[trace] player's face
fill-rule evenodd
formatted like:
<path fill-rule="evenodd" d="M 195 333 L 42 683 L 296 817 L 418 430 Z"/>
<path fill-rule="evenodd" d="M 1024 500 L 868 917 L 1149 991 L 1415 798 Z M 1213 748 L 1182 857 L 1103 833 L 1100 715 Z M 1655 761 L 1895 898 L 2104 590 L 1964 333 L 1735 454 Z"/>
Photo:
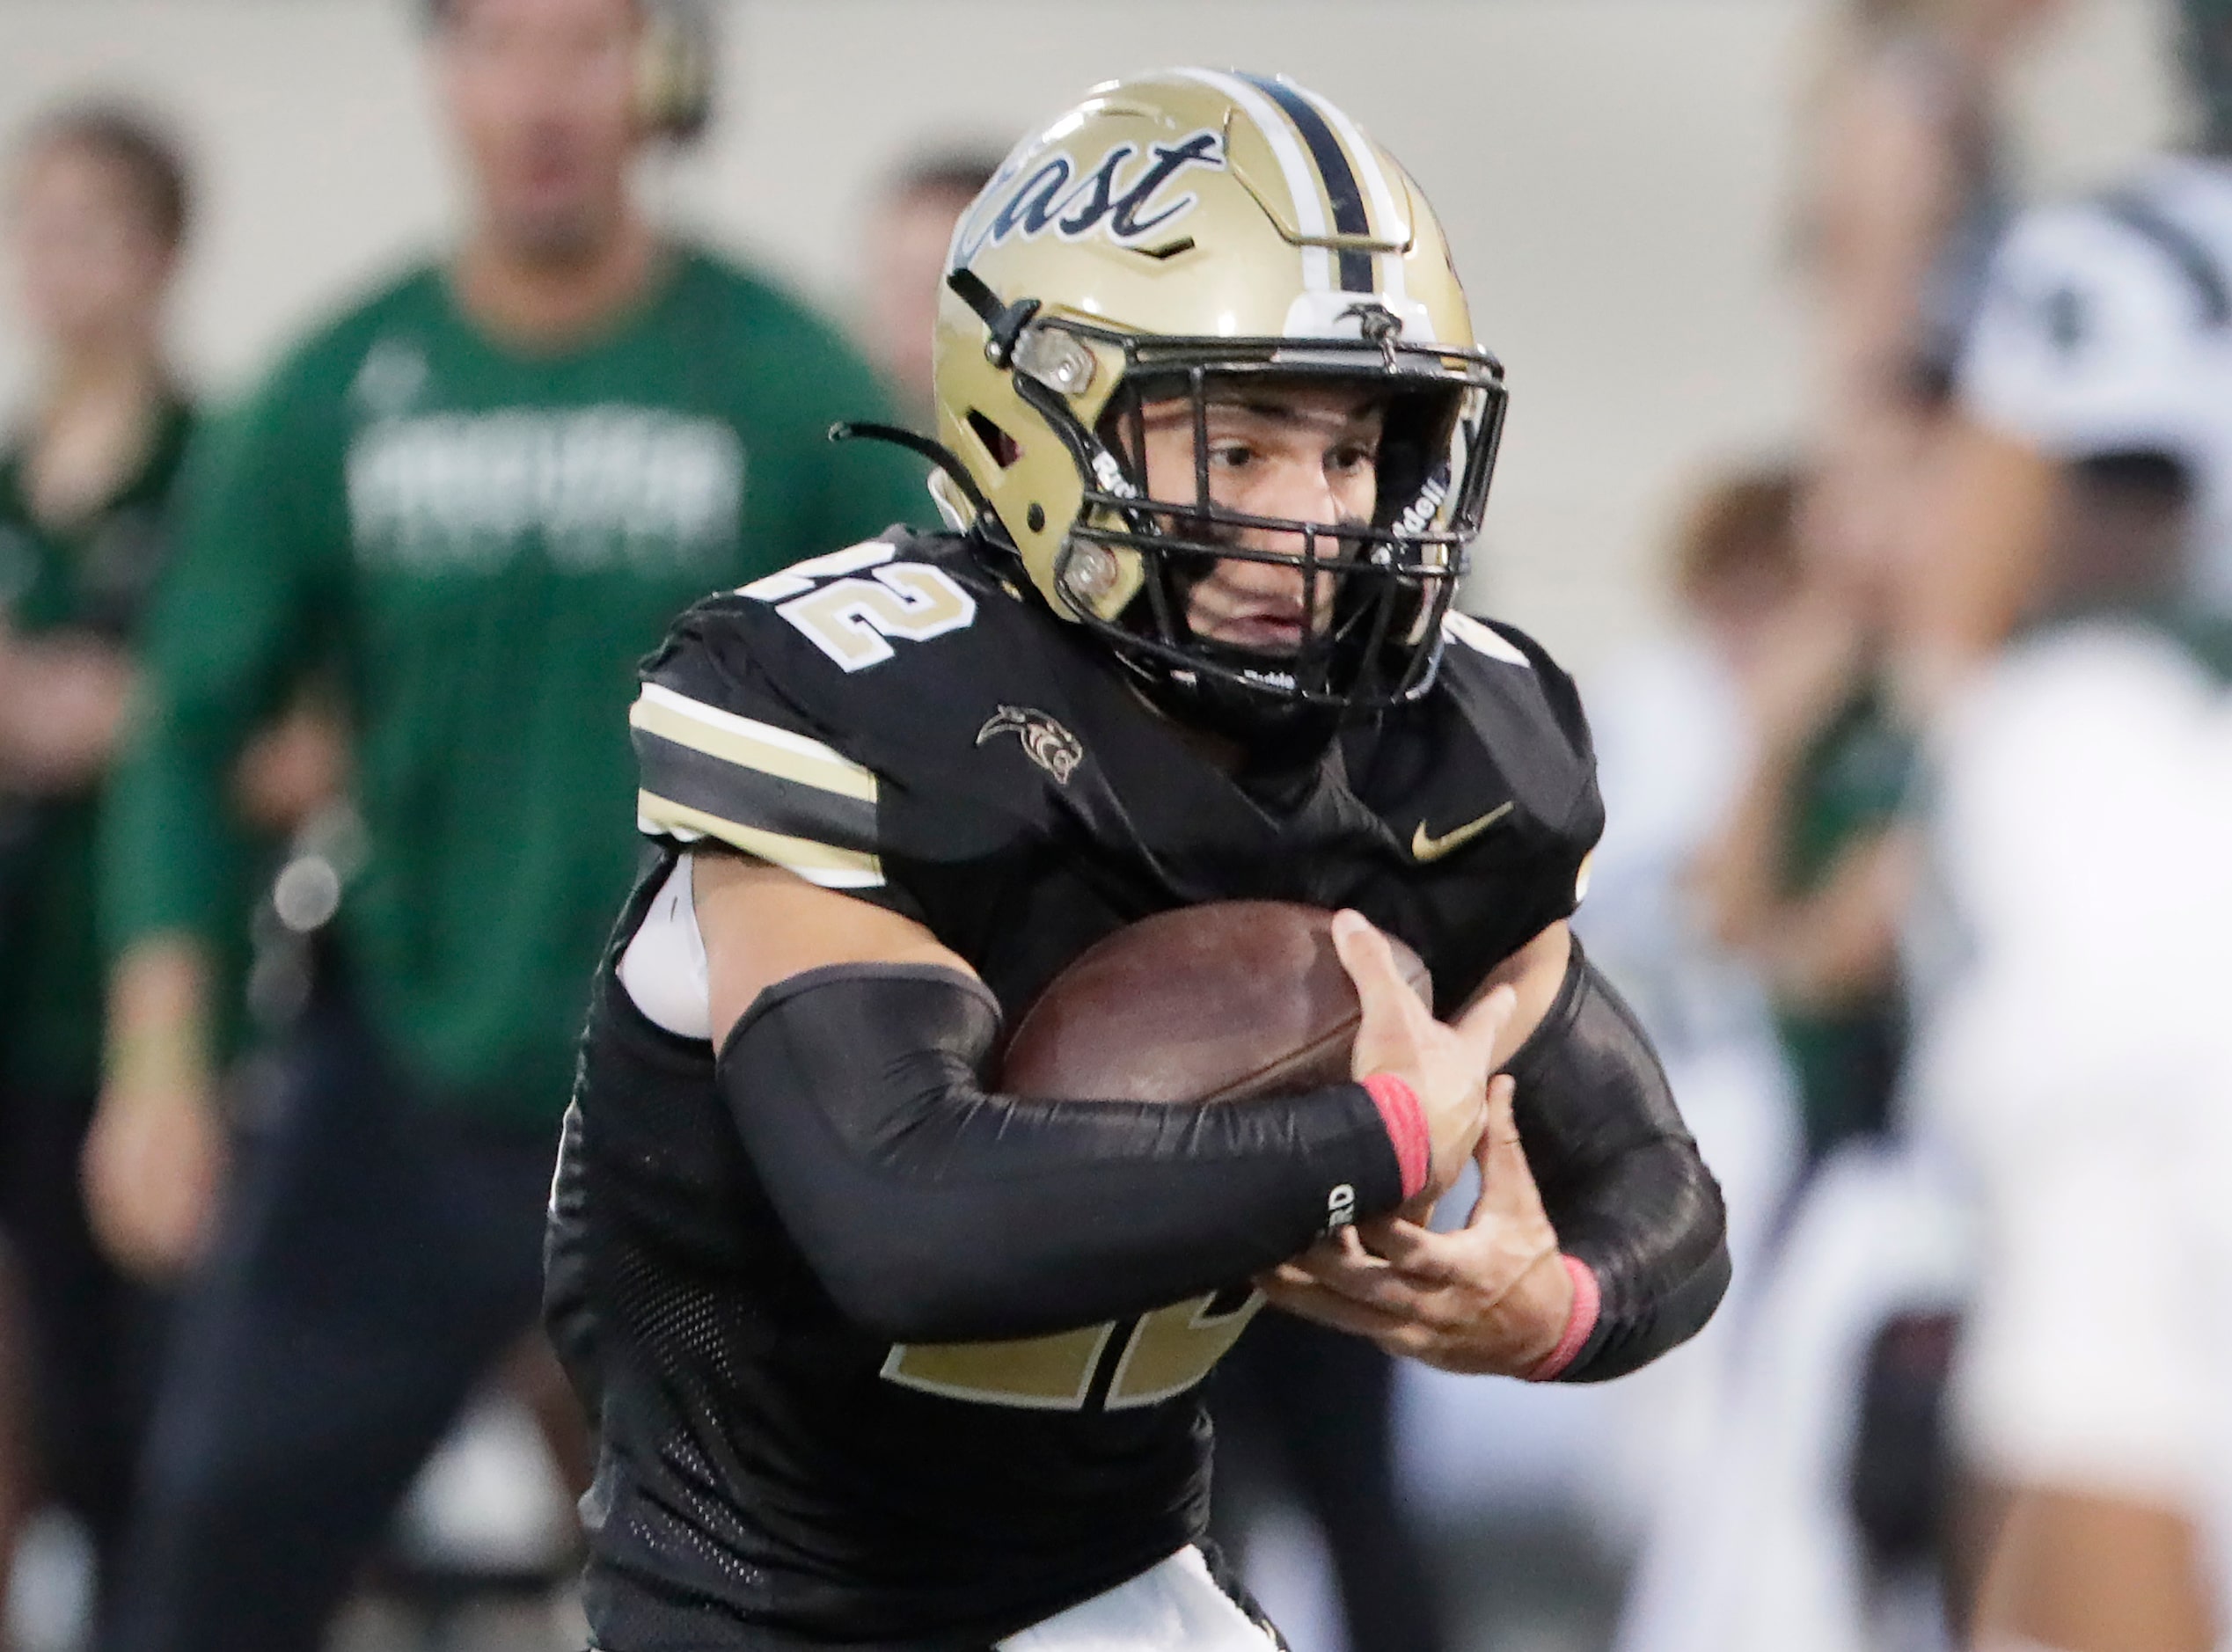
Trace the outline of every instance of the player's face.
<path fill-rule="evenodd" d="M 1367 524 L 1374 513 L 1382 413 L 1375 392 L 1367 387 L 1333 384 L 1268 383 L 1260 391 L 1237 387 L 1227 398 L 1212 391 L 1205 419 L 1209 503 L 1250 515 L 1331 526 Z M 1330 623 L 1334 581 L 1316 580 L 1315 614 L 1306 610 L 1308 582 L 1299 567 L 1223 558 L 1190 590 L 1187 618 L 1196 638 L 1261 653 L 1294 654 L 1310 632 Z M 1191 501 L 1196 493 L 1196 428 L 1190 400 L 1152 402 L 1143 411 L 1142 433 L 1146 491 L 1160 501 Z M 1286 530 L 1186 523 L 1181 530 L 1190 538 L 1207 535 L 1240 548 L 1300 555 L 1307 549 L 1304 535 Z M 1334 542 L 1320 538 L 1318 554 L 1334 554 Z"/>
<path fill-rule="evenodd" d="M 48 144 L 28 156 L 17 179 L 11 223 L 19 299 L 31 330 L 64 352 L 143 337 L 155 327 L 174 259 L 149 221 L 121 164 L 89 146 L 64 141 Z"/>
<path fill-rule="evenodd" d="M 642 18 L 637 0 L 454 0 L 437 46 L 444 93 L 485 226 L 509 252 L 539 261 L 567 262 L 597 251 L 624 216 L 630 165 L 641 137 L 636 113 L 636 72 Z"/>

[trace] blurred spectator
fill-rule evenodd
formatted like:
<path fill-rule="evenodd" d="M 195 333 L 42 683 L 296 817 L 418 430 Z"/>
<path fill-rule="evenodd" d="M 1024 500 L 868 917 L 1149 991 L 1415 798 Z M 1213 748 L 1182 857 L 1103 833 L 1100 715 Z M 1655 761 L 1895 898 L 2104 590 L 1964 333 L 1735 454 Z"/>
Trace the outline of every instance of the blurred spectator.
<path fill-rule="evenodd" d="M 1773 663 L 1776 631 L 1804 587 L 1796 522 L 1809 476 L 1796 465 L 1770 464 L 1734 470 L 1701 487 L 1680 518 L 1671 557 L 1679 624 L 1660 644 L 1633 653 L 1589 694 L 1608 822 L 1577 926 L 1650 1031 L 1730 1200 L 1731 1251 L 1741 1270 L 1753 1258 L 1791 1167 L 1788 1088 L 1765 1001 L 1751 972 L 1710 933 L 1695 895 L 1694 866 L 1730 812 L 1752 762 L 1753 680 Z"/>
<path fill-rule="evenodd" d="M 143 714 L 106 823 L 106 898 L 122 951 L 112 979 L 108 1082 L 85 1160 L 98 1228 L 119 1258 L 157 1276 L 205 1258 L 166 1373 L 111 1626 L 117 1648 L 310 1648 L 428 1452 L 470 1391 L 529 1331 L 538 1302 L 543 1207 L 589 976 L 634 858 L 632 822 L 588 801 L 626 794 L 632 663 L 689 600 L 870 534 L 917 505 L 916 467 L 884 451 L 829 447 L 829 422 L 884 411 L 867 369 L 789 297 L 695 248 L 665 242 L 634 202 L 631 163 L 656 129 L 684 124 L 645 98 L 697 78 L 663 61 L 634 0 L 434 0 L 427 11 L 441 96 L 466 171 L 472 220 L 455 254 L 410 271 L 299 346 L 198 454 L 182 556 L 156 617 Z M 321 670 L 345 697 L 355 754 L 362 858 L 355 881 L 306 880 L 288 921 L 326 932 L 328 961 L 251 1153 L 219 1202 L 228 1153 L 209 1058 L 209 958 L 227 924 L 222 893 L 238 837 L 218 779 L 255 718 Z"/>
<path fill-rule="evenodd" d="M 1714 932 L 1752 961 L 1766 988 L 1797 1085 L 1805 1162 L 1816 1165 L 1840 1141 L 1884 1129 L 1904 1039 L 1896 941 L 1915 879 L 1911 838 L 1902 822 L 1912 766 L 1912 742 L 1894 716 L 1884 677 L 1897 588 L 1886 557 L 1848 545 L 1841 556 L 1822 554 L 1817 543 L 1803 571 L 1801 588 L 1760 632 L 1756 654 L 1743 681 L 1755 748 L 1729 822 L 1700 863 L 1700 887 Z"/>
<path fill-rule="evenodd" d="M 1616 1644 L 1640 1652 L 1715 1644 L 1723 1624 L 1711 1614 L 1723 1556 L 1715 1506 L 1731 1475 L 1732 1440 L 1745 1433 L 1727 1407 L 1732 1349 L 1740 1348 L 1768 1220 L 1789 1179 L 1792 1154 L 1787 1081 L 1764 1001 L 1749 973 L 1705 929 L 1693 888 L 1692 866 L 1728 812 L 1751 759 L 1747 680 L 1760 669 L 1775 624 L 1801 586 L 1796 521 L 1807 476 L 1794 465 L 1767 464 L 1733 469 L 1701 486 L 1680 514 L 1669 556 L 1676 623 L 1661 640 L 1629 654 L 1588 692 L 1608 822 L 1576 928 L 1646 1025 L 1727 1198 L 1735 1278 L 1731 1301 L 1692 1349 L 1606 1394 L 1612 1408 L 1595 1428 L 1613 1433 L 1623 1494 L 1641 1516 L 1641 1539 Z"/>
<path fill-rule="evenodd" d="M 900 402 L 901 416 L 918 429 L 932 428 L 933 402 L 930 339 L 955 222 L 999 170 L 999 154 L 956 150 L 932 154 L 907 164 L 885 182 L 866 221 L 863 253 L 867 281 L 862 323 L 863 347 Z"/>
<path fill-rule="evenodd" d="M 1785 471 L 1738 479 L 1708 493 L 1691 514 L 1679 565 L 1689 603 L 1716 640 L 1719 670 L 1657 713 L 1658 724 L 1719 722 L 1718 738 L 1689 732 L 1656 760 L 1659 793 L 1694 796 L 1717 777 L 1716 796 L 1691 804 L 1692 847 L 1732 795 L 1735 819 L 1700 862 L 1704 917 L 1745 942 L 1768 991 L 1797 1109 L 1795 1137 L 1714 1147 L 1731 1181 L 1731 1247 L 1742 1239 L 1750 1267 L 1687 1396 L 1691 1404 L 1621 1630 L 1624 1652 L 1861 1652 L 1861 1648 L 1943 1645 L 1936 1598 L 1942 1497 L 1935 1411 L 1966 1251 L 1942 1181 L 1886 1141 L 1899 1044 L 1894 961 L 1913 857 L 1902 823 L 1911 744 L 1884 716 L 1868 670 L 1892 638 L 1889 567 L 1800 540 L 1805 478 Z M 1738 987 L 1708 998 L 1715 949 L 1692 939 L 1677 982 L 1639 1005 L 1721 1005 L 1721 1049 L 1740 1049 L 1748 995 Z M 1724 1085 L 1747 1071 L 1725 1056 L 1684 1079 Z M 1616 720 L 1605 729 L 1608 809 L 1623 743 Z M 1633 895 L 1611 881 L 1601 921 L 1635 909 Z M 1808 1172 L 1802 1196 L 1775 1203 L 1796 1168 Z M 1753 1107 L 1780 1098 L 1751 1068 Z M 1709 1034 L 1717 1024 L 1692 1008 L 1685 1018 Z"/>
<path fill-rule="evenodd" d="M 1734 472 L 1704 489 L 1684 517 L 1674 547 L 1673 585 L 1683 616 L 1701 635 L 1731 680 L 1742 683 L 1760 668 L 1773 626 L 1801 587 L 1801 571 L 1796 542 L 1798 502 L 1807 479 L 1795 466 L 1771 466 Z"/>
<path fill-rule="evenodd" d="M 1746 686 L 1755 749 L 1730 821 L 1700 862 L 1700 887 L 1719 937 L 1750 960 L 1767 993 L 1798 1105 L 1799 1162 L 1738 1388 L 1766 1384 L 1785 1415 L 1805 1420 L 1779 1442 L 1784 1464 L 1813 1458 L 1814 1473 L 1771 1473 L 1762 1483 L 1801 1502 L 1812 1538 L 1809 1565 L 1833 1556 L 1814 1615 L 1855 1636 L 1873 1637 L 1903 1617 L 1936 1639 L 1947 1502 L 1940 1398 L 1955 1324 L 1957 1246 L 1941 1254 L 1903 1234 L 1897 1264 L 1883 1234 L 1921 1199 L 1899 1159 L 1894 1105 L 1906 1050 L 1906 1006 L 1899 947 L 1920 881 L 1914 813 L 1916 742 L 1892 699 L 1891 665 L 1901 643 L 1899 573 L 1888 543 L 1815 536 L 1807 541 L 1799 590 L 1767 628 Z M 1849 1270 L 1849 1257 L 1871 1244 L 1884 1252 L 1884 1265 L 1864 1276 Z"/>
<path fill-rule="evenodd" d="M 1716 932 L 1752 957 L 1769 993 L 1798 1087 L 1806 1161 L 1817 1165 L 1839 1142 L 1886 1128 L 1904 1039 L 1896 942 L 1914 882 L 1911 836 L 1899 822 L 1912 770 L 1912 742 L 1892 691 L 1914 646 L 1910 570 L 1953 367 L 1974 324 L 1988 262 L 2009 212 L 1996 129 L 1998 90 L 2019 46 L 2055 8 L 2056 0 L 1850 0 L 1841 18 L 1842 41 L 1819 100 L 1815 188 L 1807 224 L 1810 274 L 1820 301 L 1821 470 L 1799 518 L 1806 546 L 1805 595 L 1775 625 L 1752 681 L 1759 751 L 1728 828 L 1703 863 L 1702 887 Z"/>
<path fill-rule="evenodd" d="M 1731 808 L 1748 766 L 1753 742 L 1747 684 L 1769 661 L 1775 631 L 1801 586 L 1796 523 L 1805 477 L 1791 467 L 1765 466 L 1732 472 L 1703 486 L 1681 516 L 1671 554 L 1678 624 L 1661 643 L 1629 654 L 1602 684 L 1592 684 L 1592 717 L 1607 803 L 1607 837 L 1593 864 L 1586 918 L 1592 953 L 1624 961 L 1619 984 L 1663 1049 L 1709 1042 L 1729 1012 L 1732 961 L 1700 925 L 1690 867 Z"/>
<path fill-rule="evenodd" d="M 1953 371 L 1974 322 L 1989 260 L 2009 210 L 1997 104 L 2009 69 L 2057 0 L 1848 0 L 1813 114 L 1813 185 L 1804 222 L 1807 273 L 1818 301 L 1818 476 L 1786 521 L 1804 552 L 1792 599 L 1763 627 L 1744 683 L 1753 749 L 1723 829 L 1699 859 L 1697 888 L 1716 935 L 1747 957 L 1766 991 L 1797 1103 L 1800 1175 L 1779 1216 L 1777 1250 L 1750 1290 L 1741 1341 L 1732 1349 L 1710 1495 L 1691 1500 L 1691 1533 L 1658 1554 L 1657 1646 L 1855 1648 L 1886 1637 L 1928 1645 L 1944 1635 L 1936 1603 L 1947 1503 L 1939 1403 L 1966 1257 L 1943 1180 L 1899 1145 L 1892 1127 L 1907 1034 L 1900 944 L 1920 878 L 1913 815 L 1916 757 L 1906 689 L 1917 540 Z"/>
<path fill-rule="evenodd" d="M 119 1538 L 152 1378 L 157 1307 L 114 1270 L 92 1240 L 76 1164 L 98 1094 L 102 1035 L 93 868 L 96 817 L 134 675 L 133 650 L 169 541 L 169 507 L 194 418 L 164 349 L 164 307 L 192 214 L 187 171 L 171 143 L 142 116 L 121 106 L 84 105 L 51 113 L 20 140 L 11 166 L 9 227 L 22 319 L 37 347 L 40 376 L 31 403 L 0 452 L 0 1231 L 11 1244 L 19 1290 L 0 1296 L 0 1340 L 20 1354 L 19 1385 L 0 1384 L 0 1435 L 28 1451 L 0 1450 L 0 1481 L 14 1468 L 28 1483 L 0 1487 L 0 1579 L 24 1512 L 49 1497 L 81 1518 L 104 1557 Z"/>
<path fill-rule="evenodd" d="M 1980 296 L 1986 267 L 2010 209 L 1997 104 L 2002 83 L 2019 50 L 2062 0 L 1845 0 L 1834 55 L 1819 88 L 1814 120 L 1814 182 L 1804 230 L 1808 271 L 1817 297 L 1820 468 L 1807 530 L 1845 555 L 1877 556 L 1900 537 L 1924 450 Z"/>

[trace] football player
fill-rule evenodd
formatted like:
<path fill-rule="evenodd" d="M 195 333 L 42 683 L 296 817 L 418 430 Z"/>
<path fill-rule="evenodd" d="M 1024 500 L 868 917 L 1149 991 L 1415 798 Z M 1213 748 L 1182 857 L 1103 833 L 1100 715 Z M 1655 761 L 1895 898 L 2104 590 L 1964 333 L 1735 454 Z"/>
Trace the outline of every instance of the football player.
<path fill-rule="evenodd" d="M 956 229 L 936 329 L 939 445 L 950 535 L 887 534 L 700 603 L 648 664 L 634 713 L 642 826 L 662 852 L 625 910 L 596 989 L 553 1202 L 547 1317 L 602 1429 L 585 1604 L 599 1647 L 1255 1648 L 1277 1642 L 1200 1550 L 1209 1444 L 1196 1388 L 1268 1293 L 1282 1305 L 1452 1369 L 1596 1381 L 1653 1359 L 1704 1323 L 1727 1282 L 1721 1203 L 1637 1027 L 1567 933 L 1602 820 L 1585 727 L 1570 681 L 1524 635 L 1451 607 L 1492 469 L 1505 396 L 1498 364 L 1477 347 L 1441 230 L 1414 182 L 1337 107 L 1282 80 L 1189 69 L 1104 85 L 1015 150 Z M 1335 935 L 1364 1002 L 1354 1082 L 1248 1104 L 1178 1107 L 1001 1095 L 993 1063 L 1002 1026 L 1089 944 L 1155 911 L 1236 897 L 1347 908 Z M 1485 1188 L 1469 1226 L 1440 1235 L 1406 1221 L 1476 1152 Z M 1382 930 L 1429 962 L 1441 1023 L 1400 985 Z"/>
<path fill-rule="evenodd" d="M 1975 1311 L 1953 1373 L 1950 1413 L 1968 1473 L 1992 1491 L 1974 1637 L 1978 1647 L 2169 1652 L 2218 1644 L 2228 1607 L 2220 1576 L 2228 1478 L 2221 1443 L 2222 1137 L 2231 1071 L 2216 1006 L 2232 902 L 2221 876 L 2227 753 L 2221 737 L 2232 601 L 2232 2 L 2181 0 L 2181 43 L 2201 120 L 2191 150 L 2152 157 L 2115 188 L 2028 214 L 2001 248 L 1957 387 L 1961 414 L 1921 584 L 1950 662 L 1984 662 L 1952 679 L 1936 720 L 1931 854 L 1939 895 L 1942 966 L 1918 1005 L 1917 1108 L 1959 1144 L 1979 1196 L 1984 1246 Z M 2057 796 L 2073 778 L 2116 803 L 2112 818 L 2074 822 Z"/>

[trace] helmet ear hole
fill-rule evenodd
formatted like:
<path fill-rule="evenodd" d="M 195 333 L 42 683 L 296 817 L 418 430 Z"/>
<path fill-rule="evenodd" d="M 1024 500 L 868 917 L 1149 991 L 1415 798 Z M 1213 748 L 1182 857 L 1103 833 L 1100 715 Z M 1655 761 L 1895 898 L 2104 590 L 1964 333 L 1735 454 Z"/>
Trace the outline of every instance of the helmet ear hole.
<path fill-rule="evenodd" d="M 998 465 L 1004 470 L 1011 468 L 1021 457 L 1021 446 L 1012 435 L 979 410 L 972 409 L 967 413 L 967 420 L 971 429 Z"/>

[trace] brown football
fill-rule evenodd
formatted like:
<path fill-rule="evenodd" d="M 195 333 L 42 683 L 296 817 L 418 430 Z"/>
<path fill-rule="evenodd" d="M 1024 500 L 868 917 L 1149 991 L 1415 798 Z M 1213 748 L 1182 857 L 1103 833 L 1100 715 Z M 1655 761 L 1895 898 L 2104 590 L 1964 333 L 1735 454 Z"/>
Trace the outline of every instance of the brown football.
<path fill-rule="evenodd" d="M 1024 1096 L 1181 1102 L 1238 1100 L 1311 1088 L 1347 1080 L 1360 1003 L 1329 937 L 1330 912 L 1304 904 L 1231 901 L 1179 909 L 1130 925 L 1087 949 L 1058 975 L 1024 1015 L 1006 1049 L 999 1087 Z M 1399 969 L 1423 1000 L 1431 1002 L 1428 972 L 1413 950 L 1390 936 Z"/>

